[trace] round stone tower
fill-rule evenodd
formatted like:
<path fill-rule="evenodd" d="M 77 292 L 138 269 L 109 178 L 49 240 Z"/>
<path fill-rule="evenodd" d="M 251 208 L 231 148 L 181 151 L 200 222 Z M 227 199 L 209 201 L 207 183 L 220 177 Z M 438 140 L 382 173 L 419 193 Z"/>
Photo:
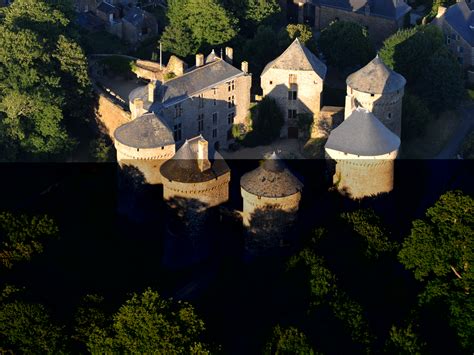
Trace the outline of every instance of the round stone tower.
<path fill-rule="evenodd" d="M 393 189 L 394 181 L 394 161 L 397 156 L 400 143 L 400 138 L 382 124 L 370 111 L 359 107 L 340 125 L 332 131 L 325 146 L 326 153 L 336 161 L 336 169 L 333 179 L 334 183 L 339 191 L 353 199 L 358 199 L 389 192 Z"/>
<path fill-rule="evenodd" d="M 401 136 L 402 99 L 404 94 L 404 89 L 406 82 L 405 78 L 401 75 L 388 68 L 377 55 L 372 61 L 358 71 L 348 76 L 346 81 L 347 85 L 347 91 L 345 109 L 346 120 L 357 107 L 363 107 L 370 111 L 387 127 L 399 137 Z"/>
<path fill-rule="evenodd" d="M 150 184 L 157 184 L 161 183 L 160 166 L 167 160 L 173 157 L 175 153 L 175 144 L 172 131 L 160 118 L 153 113 L 148 113 L 116 129 L 114 133 L 115 141 L 115 146 L 117 153 L 117 160 L 120 166 L 124 170 L 137 169 L 143 176 L 143 182 Z"/>
<path fill-rule="evenodd" d="M 272 247 L 280 245 L 282 237 L 295 219 L 299 206 L 303 184 L 292 174 L 274 152 L 270 157 L 263 162 L 258 168 L 242 176 L 240 182 L 243 201 L 243 222 L 250 233 L 261 238 L 257 241 L 259 248 Z"/>

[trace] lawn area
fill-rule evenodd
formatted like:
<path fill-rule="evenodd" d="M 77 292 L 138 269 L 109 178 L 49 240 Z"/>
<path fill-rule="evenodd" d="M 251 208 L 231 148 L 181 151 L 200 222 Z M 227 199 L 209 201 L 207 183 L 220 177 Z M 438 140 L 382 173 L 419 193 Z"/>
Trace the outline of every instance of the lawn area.
<path fill-rule="evenodd" d="M 427 125 L 425 130 L 422 135 L 412 140 L 403 142 L 402 145 L 400 157 L 407 159 L 429 159 L 434 157 L 441 152 L 443 148 L 448 142 L 458 126 L 460 118 L 458 112 L 453 110 L 449 110 L 441 114 Z"/>

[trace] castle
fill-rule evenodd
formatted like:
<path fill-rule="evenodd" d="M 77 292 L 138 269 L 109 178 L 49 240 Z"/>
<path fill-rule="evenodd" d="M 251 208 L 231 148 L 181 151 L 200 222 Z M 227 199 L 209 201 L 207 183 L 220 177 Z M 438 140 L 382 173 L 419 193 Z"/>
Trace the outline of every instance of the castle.
<path fill-rule="evenodd" d="M 226 203 L 229 199 L 230 169 L 218 150 L 227 147 L 232 140 L 228 135 L 234 123 L 245 125 L 250 103 L 251 74 L 245 61 L 240 70 L 232 65 L 233 50 L 227 47 L 224 58 L 218 57 L 214 51 L 205 58 L 200 53 L 196 57 L 196 65 L 189 70 L 180 59 L 173 57 L 160 74 L 151 78 L 149 84 L 132 91 L 129 98 L 132 121 L 118 128 L 114 134 L 118 161 L 121 166 L 130 165 L 138 167 L 149 184 L 162 184 L 164 199 L 175 213 L 187 221 L 187 235 L 194 235 L 205 222 L 208 210 Z M 328 139 L 324 147 L 328 161 L 335 163 L 334 186 L 343 194 L 355 200 L 389 192 L 394 188 L 394 163 L 400 147 L 402 101 L 406 80 L 399 74 L 386 67 L 380 58 L 376 57 L 364 67 L 348 76 L 344 122 L 329 124 L 326 132 L 321 133 Z M 268 246 L 275 246 L 285 241 L 279 236 L 294 224 L 302 195 L 303 185 L 274 153 L 256 169 L 243 175 L 240 180 L 243 209 L 239 214 L 251 242 L 258 239 Z M 267 65 L 261 76 L 264 95 L 275 98 L 278 105 L 288 112 L 281 136 L 300 136 L 294 119 L 300 112 L 313 116 L 313 125 L 320 125 L 326 118 L 321 106 L 321 96 L 327 67 L 296 39 L 283 54 Z M 333 112 L 340 112 L 344 108 L 334 108 Z M 173 79 L 164 80 L 171 72 Z M 146 70 L 140 73 L 147 76 Z"/>

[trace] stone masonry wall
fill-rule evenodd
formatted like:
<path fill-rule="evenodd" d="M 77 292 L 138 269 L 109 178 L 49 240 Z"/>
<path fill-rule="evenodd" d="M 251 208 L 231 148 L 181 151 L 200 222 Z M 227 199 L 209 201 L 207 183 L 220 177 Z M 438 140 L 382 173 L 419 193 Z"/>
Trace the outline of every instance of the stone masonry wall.
<path fill-rule="evenodd" d="M 164 187 L 163 191 L 165 200 L 169 200 L 175 198 L 181 198 L 195 200 L 201 203 L 208 208 L 216 206 L 226 202 L 229 198 L 229 192 L 230 172 L 208 181 L 199 183 L 184 183 L 173 181 L 163 178 L 162 182 Z"/>
<path fill-rule="evenodd" d="M 150 149 L 140 149 L 127 146 L 122 144 L 116 140 L 115 145 L 117 152 L 117 160 L 122 170 L 126 166 L 136 167 L 144 176 L 145 182 L 149 184 L 160 184 L 162 181 L 162 177 L 160 172 L 160 168 L 162 164 L 173 157 L 175 153 L 175 145 L 170 145 L 162 147 Z"/>
<path fill-rule="evenodd" d="M 332 130 L 342 123 L 344 119 L 344 107 L 324 106 L 321 110 L 319 115 L 319 119 L 315 120 L 311 128 L 311 138 L 327 138 Z"/>
<path fill-rule="evenodd" d="M 380 121 L 399 137 L 401 136 L 402 114 L 402 101 L 404 93 L 403 89 L 396 92 L 382 95 L 376 94 L 370 94 L 357 91 L 347 86 L 347 92 L 345 110 L 345 120 L 357 106 L 361 106 L 372 112 Z"/>
<path fill-rule="evenodd" d="M 347 10 L 329 7 L 322 7 L 316 6 L 315 14 L 316 22 L 316 29 L 321 30 L 329 26 L 331 22 L 336 20 L 354 22 L 368 28 L 369 35 L 376 43 L 381 42 L 402 27 L 403 23 L 398 23 L 394 20 L 373 15 L 368 15 L 347 11 Z"/>
<path fill-rule="evenodd" d="M 112 140 L 114 140 L 114 135 L 115 129 L 131 121 L 131 117 L 130 113 L 126 111 L 120 106 L 103 94 L 99 93 L 98 107 L 96 113 L 96 118 L 103 126 L 105 130 L 104 134 L 105 133 L 109 135 Z"/>
<path fill-rule="evenodd" d="M 162 114 L 166 119 L 172 129 L 176 125 L 181 124 L 182 130 L 181 141 L 176 142 L 178 145 L 184 141 L 200 134 L 212 145 L 219 141 L 219 148 L 226 148 L 233 141 L 228 139 L 228 133 L 234 123 L 241 123 L 245 125 L 250 106 L 250 99 L 251 75 L 246 75 L 234 79 L 234 90 L 229 91 L 226 83 L 221 84 L 215 88 L 202 92 L 203 104 L 200 108 L 200 102 L 199 95 L 186 100 L 181 103 L 182 112 L 181 117 L 175 117 L 176 111 L 174 106 L 169 107 L 164 109 Z M 198 126 L 198 115 L 204 114 L 204 127 L 203 131 L 199 131 Z M 228 100 L 234 96 L 235 106 L 229 108 Z M 234 121 L 229 123 L 229 114 L 235 114 Z M 213 123 L 213 114 L 217 112 L 217 124 Z M 214 129 L 217 130 L 215 138 L 213 134 Z"/>
<path fill-rule="evenodd" d="M 323 89 L 323 81 L 315 72 L 309 71 L 294 71 L 272 68 L 262 75 L 261 80 L 261 85 L 263 92 L 263 96 L 268 96 L 276 100 L 285 118 L 285 122 L 281 132 L 282 136 L 286 137 L 288 134 L 288 127 L 297 127 L 297 119 L 288 120 L 288 110 L 294 109 L 299 113 L 308 113 L 313 115 L 317 119 L 319 115 L 321 104 L 321 93 Z M 288 100 L 289 82 L 289 77 L 291 73 L 297 76 L 297 100 Z"/>
<path fill-rule="evenodd" d="M 336 170 L 333 178 L 333 182 L 341 193 L 348 196 L 353 199 L 358 199 L 392 191 L 394 184 L 394 161 L 398 153 L 398 150 L 384 155 L 373 157 L 362 157 L 327 149 L 327 153 L 336 161 Z"/>

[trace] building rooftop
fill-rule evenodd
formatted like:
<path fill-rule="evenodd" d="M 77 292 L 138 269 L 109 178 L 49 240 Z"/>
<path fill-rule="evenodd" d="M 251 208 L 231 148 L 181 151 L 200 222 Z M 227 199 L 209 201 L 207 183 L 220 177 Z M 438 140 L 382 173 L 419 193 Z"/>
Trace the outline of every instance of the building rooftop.
<path fill-rule="evenodd" d="M 148 113 L 128 123 L 121 126 L 115 130 L 114 135 L 115 139 L 126 146 L 137 148 L 146 149 L 156 148 L 165 146 L 175 144 L 172 131 L 165 122 L 153 113 Z"/>
<path fill-rule="evenodd" d="M 346 82 L 348 86 L 355 90 L 362 92 L 374 94 L 378 94 L 394 92 L 401 89 L 405 86 L 406 82 L 404 77 L 387 67 L 377 55 L 376 57 L 365 66 L 359 70 L 348 76 Z"/>
<path fill-rule="evenodd" d="M 444 15 L 445 20 L 458 34 L 472 46 L 474 46 L 474 11 L 470 9 L 469 5 L 465 1 L 461 0 L 447 9 Z"/>
<path fill-rule="evenodd" d="M 301 43 L 298 38 L 279 56 L 279 57 L 267 64 L 262 73 L 262 77 L 270 68 L 300 71 L 314 71 L 323 79 L 325 78 L 327 70 L 326 65 L 314 54 Z"/>
<path fill-rule="evenodd" d="M 125 20 L 135 26 L 141 26 L 144 21 L 145 17 L 145 14 L 143 10 L 137 7 L 132 7 L 126 14 L 123 18 L 123 20 Z"/>
<path fill-rule="evenodd" d="M 369 157 L 382 155 L 390 153 L 398 149 L 400 145 L 400 138 L 392 132 L 370 112 L 364 108 L 358 107 L 347 119 L 331 132 L 325 146 L 326 149 L 330 149 L 350 154 Z"/>
<path fill-rule="evenodd" d="M 196 183 L 205 182 L 216 178 L 229 172 L 230 170 L 227 164 L 221 155 L 215 150 L 209 147 L 208 152 L 208 159 L 210 162 L 210 168 L 202 172 L 199 166 L 198 151 L 198 145 L 200 141 L 205 141 L 202 136 L 199 136 L 186 141 L 176 153 L 173 158 L 167 161 L 162 165 L 160 170 L 163 177 L 169 180 L 184 183 Z"/>
<path fill-rule="evenodd" d="M 338 8 L 353 12 L 360 12 L 365 13 L 365 8 L 366 4 L 370 4 L 370 14 L 392 19 L 399 19 L 411 10 L 411 7 L 402 0 L 317 0 L 313 2 L 324 6 Z"/>
<path fill-rule="evenodd" d="M 184 74 L 168 81 L 157 88 L 157 92 L 155 96 L 155 101 L 150 110 L 155 111 L 160 105 L 170 106 L 180 102 L 201 92 L 238 77 L 246 74 L 239 69 L 228 63 L 224 60 L 217 57 L 212 61 L 200 67 L 194 68 Z M 146 103 L 148 100 L 148 91 L 146 86 L 135 89 L 129 94 L 129 100 L 132 101 L 136 98 L 140 98 Z"/>
<path fill-rule="evenodd" d="M 100 3 L 100 4 L 97 8 L 97 10 L 106 14 L 112 14 L 116 11 L 116 7 L 104 1 Z"/>
<path fill-rule="evenodd" d="M 242 176 L 240 182 L 242 189 L 254 195 L 272 198 L 280 198 L 293 195 L 301 191 L 303 187 L 303 185 L 288 169 L 281 159 L 274 153 L 265 160 L 258 168 Z"/>

